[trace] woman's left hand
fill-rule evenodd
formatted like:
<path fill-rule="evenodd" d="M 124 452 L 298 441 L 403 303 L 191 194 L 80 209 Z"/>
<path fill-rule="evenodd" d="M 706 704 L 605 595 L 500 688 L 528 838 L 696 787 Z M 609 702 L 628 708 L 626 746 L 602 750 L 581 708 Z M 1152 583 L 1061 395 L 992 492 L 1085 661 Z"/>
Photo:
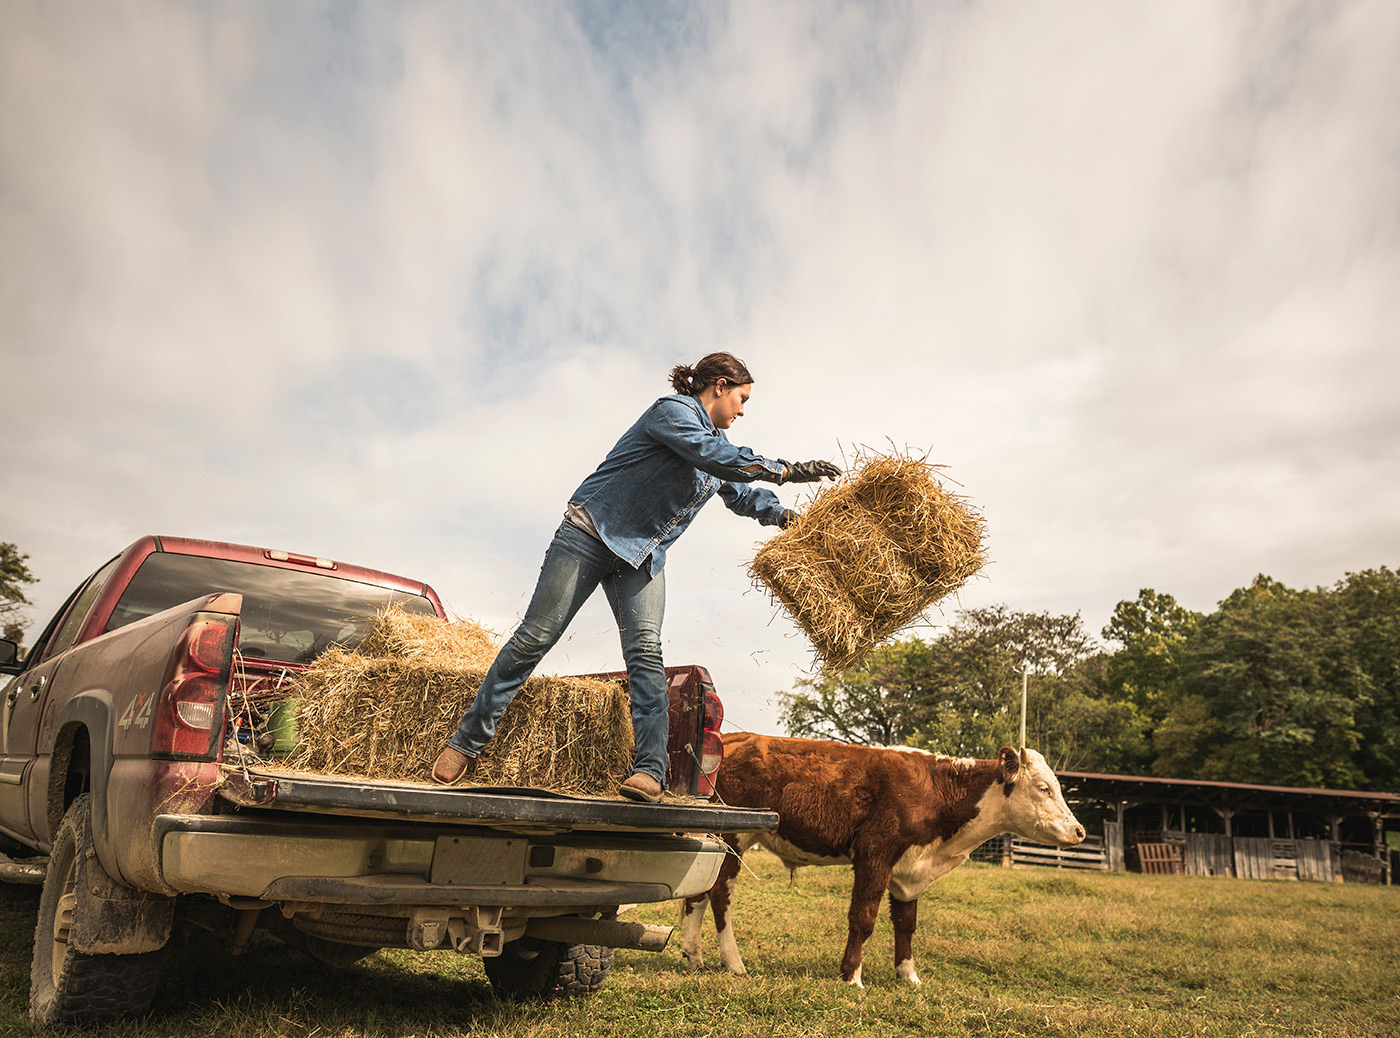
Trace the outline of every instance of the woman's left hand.
<path fill-rule="evenodd" d="M 824 477 L 836 480 L 842 473 L 841 469 L 831 462 L 818 460 L 790 463 L 785 462 L 786 468 L 781 483 L 795 482 L 799 483 L 818 482 Z"/>

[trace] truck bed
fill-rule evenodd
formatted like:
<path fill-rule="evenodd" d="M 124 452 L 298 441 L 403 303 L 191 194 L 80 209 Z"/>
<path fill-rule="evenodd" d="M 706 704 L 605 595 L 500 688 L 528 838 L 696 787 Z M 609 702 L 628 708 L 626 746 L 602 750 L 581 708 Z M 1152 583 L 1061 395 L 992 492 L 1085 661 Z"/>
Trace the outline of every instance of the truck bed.
<path fill-rule="evenodd" d="M 251 767 L 230 772 L 218 792 L 221 798 L 240 809 L 256 809 L 480 827 L 528 833 L 582 831 L 644 833 L 692 833 L 769 831 L 778 827 L 777 813 L 679 800 L 649 805 L 621 799 L 578 797 L 540 789 L 482 786 L 446 787 L 422 783 L 287 771 L 275 768 Z"/>

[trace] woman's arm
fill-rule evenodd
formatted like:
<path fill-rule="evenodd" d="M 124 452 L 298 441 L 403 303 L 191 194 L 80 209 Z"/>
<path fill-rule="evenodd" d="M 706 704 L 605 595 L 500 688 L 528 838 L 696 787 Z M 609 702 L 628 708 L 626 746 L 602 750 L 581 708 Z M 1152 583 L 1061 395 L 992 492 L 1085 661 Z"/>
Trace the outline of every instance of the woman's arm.
<path fill-rule="evenodd" d="M 781 482 L 787 469 L 784 462 L 764 458 L 748 448 L 732 444 L 703 423 L 692 407 L 674 398 L 660 400 L 647 414 L 645 428 L 650 437 L 670 449 L 700 470 L 725 480 L 746 483 L 757 480 Z"/>
<path fill-rule="evenodd" d="M 724 482 L 719 489 L 719 495 L 729 509 L 737 514 L 757 519 L 761 524 L 782 526 L 784 514 L 789 511 L 771 490 L 740 483 Z"/>

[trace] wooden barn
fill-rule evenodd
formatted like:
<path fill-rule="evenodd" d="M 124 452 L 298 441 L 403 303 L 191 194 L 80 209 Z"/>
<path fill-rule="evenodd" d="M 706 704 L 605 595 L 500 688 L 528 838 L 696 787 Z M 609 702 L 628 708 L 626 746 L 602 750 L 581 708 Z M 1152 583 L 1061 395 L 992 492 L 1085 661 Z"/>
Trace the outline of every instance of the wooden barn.
<path fill-rule="evenodd" d="M 1000 851 L 1005 865 L 1033 865 L 1329 882 L 1392 883 L 1392 854 L 1386 833 L 1400 834 L 1400 794 L 1284 787 L 1059 771 L 1064 793 L 1092 836 L 1081 847 L 1062 851 L 1004 837 Z"/>

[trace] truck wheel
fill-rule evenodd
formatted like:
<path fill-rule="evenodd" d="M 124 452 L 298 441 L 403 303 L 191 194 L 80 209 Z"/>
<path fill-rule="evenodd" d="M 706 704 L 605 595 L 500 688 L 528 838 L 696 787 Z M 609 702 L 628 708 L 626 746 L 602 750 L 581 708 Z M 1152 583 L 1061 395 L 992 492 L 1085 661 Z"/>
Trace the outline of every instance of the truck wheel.
<path fill-rule="evenodd" d="M 89 794 L 83 794 L 70 805 L 56 836 L 40 899 L 31 970 L 30 1014 L 32 1022 L 45 1027 L 71 1023 L 102 1021 L 145 1010 L 152 1001 L 159 981 L 162 951 L 123 955 L 78 953 L 70 941 L 78 900 L 92 895 L 77 883 L 80 860 L 93 853 Z"/>
<path fill-rule="evenodd" d="M 570 945 L 528 937 L 523 937 L 504 946 L 500 956 L 482 958 L 486 973 L 496 994 L 504 998 L 547 1000 L 595 993 L 602 986 L 613 962 L 613 948 L 576 944 Z"/>

